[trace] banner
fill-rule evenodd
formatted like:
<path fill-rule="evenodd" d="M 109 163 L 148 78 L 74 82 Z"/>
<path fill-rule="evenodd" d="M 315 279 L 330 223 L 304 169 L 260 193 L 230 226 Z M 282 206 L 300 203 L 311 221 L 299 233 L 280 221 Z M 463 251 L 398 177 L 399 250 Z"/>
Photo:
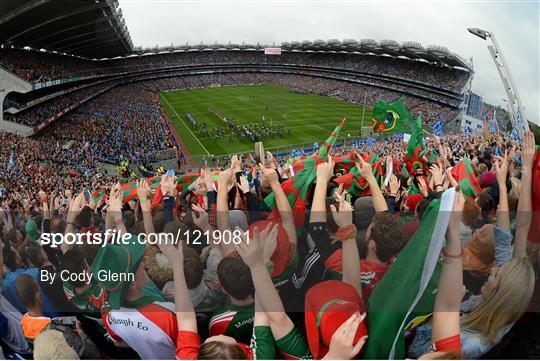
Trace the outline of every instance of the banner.
<path fill-rule="evenodd" d="M 265 55 L 281 55 L 282 53 L 282 49 L 280 48 L 265 48 L 264 51 Z"/>

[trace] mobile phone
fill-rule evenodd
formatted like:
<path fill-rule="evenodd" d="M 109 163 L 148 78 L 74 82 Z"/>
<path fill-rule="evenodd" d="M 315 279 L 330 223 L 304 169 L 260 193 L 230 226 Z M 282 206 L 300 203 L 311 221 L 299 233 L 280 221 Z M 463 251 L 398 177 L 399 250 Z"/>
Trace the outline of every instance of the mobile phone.
<path fill-rule="evenodd" d="M 83 191 L 86 202 L 88 203 L 90 202 L 91 196 L 90 191 L 87 189 L 86 189 Z"/>
<path fill-rule="evenodd" d="M 73 326 L 76 324 L 76 317 L 72 316 L 69 316 L 65 317 L 61 317 L 57 319 L 62 325 Z"/>
<path fill-rule="evenodd" d="M 255 159 L 257 164 L 262 163 L 264 166 L 265 160 L 265 155 L 264 146 L 262 142 L 256 142 L 255 145 Z"/>

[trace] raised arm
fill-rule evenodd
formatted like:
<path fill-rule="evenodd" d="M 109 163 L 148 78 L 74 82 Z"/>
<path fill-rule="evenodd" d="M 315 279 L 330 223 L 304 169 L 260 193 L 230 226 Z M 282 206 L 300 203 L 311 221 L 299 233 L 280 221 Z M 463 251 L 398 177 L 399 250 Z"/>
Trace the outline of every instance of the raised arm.
<path fill-rule="evenodd" d="M 338 201 L 339 210 L 333 205 L 330 206 L 335 223 L 338 225 L 339 229 L 336 235 L 338 240 L 342 242 L 343 268 L 343 273 L 342 280 L 352 285 L 361 296 L 362 292 L 361 288 L 360 265 L 360 259 L 356 241 L 356 227 L 354 226 L 352 221 L 353 217 L 352 206 L 345 199 L 346 192 L 342 192 L 341 194 L 335 194 Z"/>
<path fill-rule="evenodd" d="M 138 197 L 143 219 L 144 229 L 147 235 L 154 233 L 154 227 L 152 219 L 151 210 L 151 202 L 149 198 L 150 193 L 150 189 L 148 183 L 143 178 L 142 180 L 138 180 L 136 184 L 137 188 L 137 197 Z"/>
<path fill-rule="evenodd" d="M 73 233 L 75 228 L 74 223 L 77 216 L 81 211 L 85 204 L 84 194 L 82 192 L 73 198 L 71 198 L 68 204 L 68 212 L 66 218 L 66 227 L 65 234 Z M 65 241 L 61 245 L 61 249 L 63 253 L 64 253 L 73 248 L 73 245 L 68 245 Z"/>
<path fill-rule="evenodd" d="M 441 274 L 439 280 L 439 286 L 435 301 L 433 317 L 433 325 L 432 342 L 434 343 L 440 340 L 457 335 L 460 333 L 460 306 L 463 295 L 462 254 L 459 231 L 462 213 L 465 199 L 459 190 L 456 195 L 450 222 L 446 234 L 446 245 L 442 252 L 443 261 Z"/>
<path fill-rule="evenodd" d="M 182 243 L 175 245 L 169 242 L 164 242 L 159 245 L 161 251 L 171 262 L 173 269 L 173 276 L 175 300 L 177 323 L 179 331 L 189 331 L 197 333 L 197 324 L 195 311 L 189 294 L 184 272 L 184 261 Z"/>
<path fill-rule="evenodd" d="M 515 258 L 520 258 L 524 257 L 526 253 L 528 232 L 532 221 L 532 174 L 535 155 L 535 141 L 533 133 L 529 132 L 524 136 L 521 155 L 522 169 L 521 190 L 518 205 L 516 220 L 516 227 L 513 256 Z"/>
<path fill-rule="evenodd" d="M 510 230 L 509 206 L 508 205 L 508 194 L 506 182 L 508 171 L 508 155 L 506 150 L 504 156 L 505 157 L 495 157 L 494 167 L 499 189 L 499 203 L 497 217 L 497 226 L 501 229 L 506 230 Z"/>
<path fill-rule="evenodd" d="M 281 216 L 283 228 L 286 230 L 288 237 L 290 243 L 297 243 L 296 231 L 291 207 L 287 198 L 279 182 L 276 170 L 271 168 L 265 167 L 261 164 L 259 164 L 263 181 L 266 181 L 270 185 L 276 201 L 276 205 Z"/>
<path fill-rule="evenodd" d="M 328 182 L 333 174 L 334 163 L 332 157 L 328 156 L 328 162 L 319 164 L 316 171 L 316 184 L 312 204 L 309 223 L 326 222 L 326 197 Z"/>
<path fill-rule="evenodd" d="M 373 174 L 371 164 L 367 162 L 359 155 L 357 155 L 360 161 L 355 164 L 361 176 L 365 178 L 368 183 L 372 196 L 373 204 L 374 208 L 377 213 L 386 211 L 388 210 L 388 206 L 380 188 Z"/>
<path fill-rule="evenodd" d="M 109 206 L 107 211 L 111 213 L 111 218 L 113 219 L 114 225 L 113 227 L 118 230 L 122 234 L 127 233 L 127 230 L 124 224 L 122 212 L 123 197 L 123 193 L 120 187 L 112 188 L 109 198 Z"/>
<path fill-rule="evenodd" d="M 228 195 L 228 187 L 231 182 L 232 178 L 232 167 L 226 170 L 221 172 L 218 177 L 217 204 L 217 215 L 216 213 L 218 231 L 219 230 L 223 236 L 227 232 L 231 231 L 229 228 L 229 218 Z M 225 242 L 220 242 L 220 248 L 224 257 L 234 251 L 234 248 L 232 244 L 225 244 Z"/>
<path fill-rule="evenodd" d="M 251 239 L 245 239 L 235 247 L 239 254 L 247 265 L 249 266 L 255 288 L 256 297 L 260 304 L 261 308 L 265 311 L 270 323 L 271 328 L 274 339 L 278 340 L 287 335 L 294 327 L 294 325 L 286 313 L 281 300 L 273 283 L 269 272 L 266 266 L 264 256 L 264 243 L 277 236 L 278 224 L 268 225 L 264 230 L 255 229 Z"/>

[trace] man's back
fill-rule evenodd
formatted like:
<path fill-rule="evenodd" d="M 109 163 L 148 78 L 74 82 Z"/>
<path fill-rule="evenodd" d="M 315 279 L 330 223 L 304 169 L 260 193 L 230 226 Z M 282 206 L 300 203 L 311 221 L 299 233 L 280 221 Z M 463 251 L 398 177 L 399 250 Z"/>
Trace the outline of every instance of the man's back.
<path fill-rule="evenodd" d="M 137 352 L 142 359 L 174 359 L 176 350 L 175 343 L 177 336 L 177 325 L 174 304 L 167 302 L 155 302 L 136 308 L 129 308 L 123 307 L 117 310 L 111 310 L 103 315 L 103 319 L 112 338 L 118 341 L 122 340 Z"/>

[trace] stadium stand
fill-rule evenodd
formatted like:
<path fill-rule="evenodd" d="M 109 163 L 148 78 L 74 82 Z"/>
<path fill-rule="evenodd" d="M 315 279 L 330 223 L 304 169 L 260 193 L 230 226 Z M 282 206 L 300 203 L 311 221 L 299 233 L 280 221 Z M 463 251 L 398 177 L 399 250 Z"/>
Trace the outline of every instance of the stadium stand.
<path fill-rule="evenodd" d="M 0 359 L 359 359 L 420 359 L 539 358 L 540 320 L 540 268 L 539 209 L 540 157 L 531 132 L 520 142 L 505 133 L 425 135 L 435 123 L 451 124 L 461 110 L 464 93 L 474 74 L 468 62 L 442 46 L 387 40 L 303 40 L 279 44 L 281 55 L 265 55 L 264 44 L 202 44 L 150 49 L 134 48 L 117 0 L 1 0 L 0 11 Z M 307 146 L 257 154 L 238 154 L 190 156 L 159 102 L 158 93 L 232 85 L 269 85 L 291 90 L 295 96 L 320 100 L 315 94 L 368 108 L 378 100 L 393 102 L 400 98 L 414 118 L 421 114 L 424 127 L 417 127 L 407 145 L 402 133 L 353 138 L 339 133 L 344 119 L 326 139 L 305 139 Z M 279 138 L 287 126 L 267 127 L 265 121 L 245 126 L 249 145 L 267 130 Z M 236 119 L 203 103 L 223 129 L 237 130 Z M 137 241 L 165 233 L 184 238 L 181 244 L 143 244 Z M 130 237 L 126 242 L 104 245 L 90 241 L 110 230 Z M 186 129 L 206 126 L 203 113 L 185 112 Z M 45 282 L 39 276 L 44 272 L 58 276 L 62 270 L 85 278 Z M 55 241 L 71 234 L 81 242 L 51 246 L 42 237 L 48 233 Z M 102 271 L 135 277 L 113 283 L 99 277 Z M 486 107 L 486 118 L 494 109 Z"/>

